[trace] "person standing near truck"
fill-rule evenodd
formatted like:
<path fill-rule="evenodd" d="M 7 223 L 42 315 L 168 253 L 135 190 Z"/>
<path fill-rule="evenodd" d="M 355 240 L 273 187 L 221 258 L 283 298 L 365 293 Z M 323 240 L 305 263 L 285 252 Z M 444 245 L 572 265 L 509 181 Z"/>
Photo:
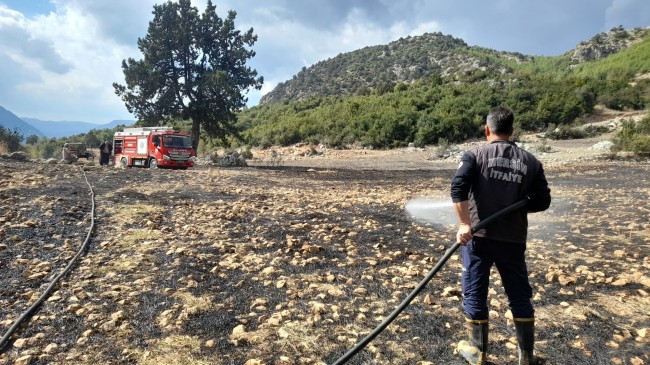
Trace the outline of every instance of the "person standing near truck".
<path fill-rule="evenodd" d="M 106 140 L 99 145 L 100 155 L 100 165 L 104 165 L 108 166 L 111 153 L 112 153 L 112 144 L 108 141 Z"/>
<path fill-rule="evenodd" d="M 471 364 L 487 364 L 487 359 L 489 319 L 487 301 L 490 271 L 493 264 L 498 268 L 514 320 L 517 339 L 520 365 L 538 364 L 541 360 L 533 356 L 534 346 L 534 309 L 531 302 L 532 289 L 529 283 L 525 255 L 528 225 L 527 213 L 546 210 L 550 206 L 551 196 L 542 165 L 534 156 L 510 141 L 513 130 L 514 116 L 511 110 L 497 106 L 488 113 L 485 128 L 486 144 L 467 151 L 463 156 L 451 184 L 451 194 L 459 224 L 456 241 L 462 245 L 462 283 L 465 320 L 469 341 L 461 341 L 458 346 L 459 353 Z M 478 232 L 472 233 L 470 228 L 500 210 L 524 199 L 529 199 L 526 208 L 511 213 Z"/>

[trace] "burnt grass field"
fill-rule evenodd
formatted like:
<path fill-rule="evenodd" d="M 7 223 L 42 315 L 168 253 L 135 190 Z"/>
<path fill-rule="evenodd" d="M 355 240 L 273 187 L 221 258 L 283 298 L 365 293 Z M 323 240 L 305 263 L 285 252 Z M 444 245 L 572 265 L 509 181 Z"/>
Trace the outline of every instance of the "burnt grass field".
<path fill-rule="evenodd" d="M 96 195 L 96 224 L 87 251 L 39 310 L 21 326 L 0 353 L 0 364 L 331 364 L 380 323 L 423 278 L 452 243 L 455 228 L 415 222 L 404 213 L 404 203 L 415 197 L 447 198 L 452 170 L 399 170 L 311 169 L 299 167 L 254 167 L 230 169 L 204 166 L 184 171 L 102 168 L 98 166 L 54 165 L 0 160 L 0 336 L 38 296 L 81 246 L 90 226 L 91 198 L 84 171 Z M 650 166 L 647 162 L 597 161 L 546 167 L 554 201 L 548 211 L 531 216 L 527 254 L 537 318 L 537 353 L 547 358 L 549 364 L 650 364 Z M 460 292 L 460 260 L 455 255 L 396 321 L 348 364 L 465 364 L 453 351 L 457 342 L 465 338 Z M 516 364 L 516 344 L 512 320 L 498 275 L 494 269 L 489 300 L 491 309 L 490 360 L 492 364 Z"/>

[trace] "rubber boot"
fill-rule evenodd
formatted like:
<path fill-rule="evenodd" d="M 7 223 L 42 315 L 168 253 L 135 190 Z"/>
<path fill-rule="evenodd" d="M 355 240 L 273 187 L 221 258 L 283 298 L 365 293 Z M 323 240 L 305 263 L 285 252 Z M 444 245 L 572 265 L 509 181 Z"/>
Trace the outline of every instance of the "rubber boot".
<path fill-rule="evenodd" d="M 469 341 L 460 341 L 458 345 L 458 351 L 471 365 L 482 365 L 487 364 L 487 355 L 488 333 L 489 324 L 487 320 L 476 320 L 466 319 L 466 326 L 468 333 Z"/>
<path fill-rule="evenodd" d="M 536 365 L 544 363 L 543 359 L 534 356 L 534 318 L 515 318 L 514 321 L 516 331 L 516 335 L 518 343 L 519 365 Z"/>

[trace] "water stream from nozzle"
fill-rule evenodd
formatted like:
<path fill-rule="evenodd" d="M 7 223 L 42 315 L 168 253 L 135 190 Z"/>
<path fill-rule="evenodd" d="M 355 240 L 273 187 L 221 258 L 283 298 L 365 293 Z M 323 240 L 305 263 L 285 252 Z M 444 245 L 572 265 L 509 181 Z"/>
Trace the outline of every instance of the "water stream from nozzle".
<path fill-rule="evenodd" d="M 405 213 L 420 223 L 424 223 L 446 225 L 450 225 L 457 224 L 457 219 L 451 199 L 437 199 L 422 197 L 412 199 L 405 204 Z"/>

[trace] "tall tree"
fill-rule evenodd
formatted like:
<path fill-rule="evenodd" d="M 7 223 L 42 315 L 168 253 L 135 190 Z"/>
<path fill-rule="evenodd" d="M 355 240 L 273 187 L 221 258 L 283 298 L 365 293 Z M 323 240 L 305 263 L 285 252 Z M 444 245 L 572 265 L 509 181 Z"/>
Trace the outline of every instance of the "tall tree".
<path fill-rule="evenodd" d="M 225 19 L 218 17 L 214 4 L 209 0 L 203 14 L 187 0 L 175 2 L 169 1 L 160 5 L 154 5 L 153 19 L 149 24 L 147 35 L 143 38 L 138 39 L 138 46 L 144 57 L 141 61 L 130 58 L 122 62 L 126 85 L 113 84 L 116 94 L 122 98 L 129 112 L 134 113 L 144 124 L 153 125 L 165 120 L 179 118 L 192 121 L 192 135 L 194 146 L 198 146 L 202 127 L 209 136 L 221 138 L 235 132 L 236 112 L 242 109 L 248 100 L 244 93 L 250 88 L 260 89 L 264 79 L 257 76 L 257 71 L 247 66 L 246 62 L 256 55 L 251 48 L 257 40 L 252 28 L 243 33 L 235 28 L 236 12 L 231 10 Z"/>

